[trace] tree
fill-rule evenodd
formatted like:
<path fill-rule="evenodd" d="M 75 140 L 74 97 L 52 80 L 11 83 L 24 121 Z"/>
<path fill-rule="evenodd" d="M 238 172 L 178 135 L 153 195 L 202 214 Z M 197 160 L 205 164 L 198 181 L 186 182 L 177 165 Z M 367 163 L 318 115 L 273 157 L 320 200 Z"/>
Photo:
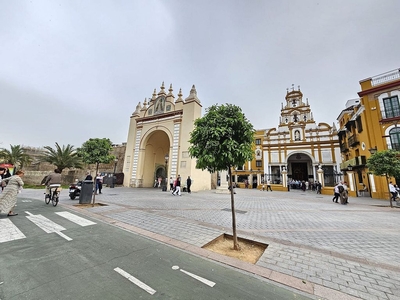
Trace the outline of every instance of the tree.
<path fill-rule="evenodd" d="M 10 150 L 3 148 L 0 149 L 0 158 L 6 162 L 7 163 L 12 164 L 15 166 L 15 170 L 20 168 L 22 169 L 24 165 L 29 164 L 32 160 L 32 158 L 27 154 L 26 154 L 24 149 L 19 145 L 10 145 Z"/>
<path fill-rule="evenodd" d="M 86 164 L 96 164 L 96 175 L 98 172 L 99 164 L 102 163 L 108 164 L 116 158 L 110 154 L 112 150 L 112 145 L 111 141 L 107 138 L 92 138 L 82 144 L 82 147 L 78 148 L 78 154 Z M 93 193 L 93 207 L 95 203 L 95 193 Z M 94 191 L 95 187 L 96 180 L 94 180 Z"/>
<path fill-rule="evenodd" d="M 400 152 L 391 149 L 389 150 L 385 150 L 377 152 L 367 159 L 367 163 L 366 165 L 370 172 L 377 176 L 385 176 L 386 178 L 387 188 L 389 182 L 389 178 L 393 177 L 396 178 L 400 177 Z M 390 197 L 390 206 L 393 207 L 392 201 L 392 197 Z M 390 190 L 389 193 L 390 196 Z"/>
<path fill-rule="evenodd" d="M 242 165 L 253 158 L 252 145 L 254 141 L 254 130 L 253 126 L 247 119 L 239 107 L 231 104 L 221 105 L 222 106 L 214 105 L 208 108 L 204 117 L 197 119 L 194 123 L 195 127 L 191 134 L 189 142 L 191 143 L 189 150 L 190 156 L 197 159 L 196 167 L 203 170 L 207 169 L 211 173 L 224 170 L 228 170 L 229 178 L 229 187 L 232 187 L 232 183 L 231 168 Z M 236 232 L 236 223 L 234 201 L 234 193 L 233 188 L 230 188 L 232 217 L 233 241 L 235 251 L 240 249 L 238 244 Z"/>
<path fill-rule="evenodd" d="M 64 146 L 64 144 L 61 148 L 57 142 L 54 144 L 56 145 L 55 149 L 49 146 L 45 146 L 44 149 L 45 149 L 44 153 L 40 156 L 39 160 L 43 162 L 47 162 L 54 165 L 61 171 L 66 168 L 71 168 L 73 167 L 78 168 L 82 168 L 82 159 L 78 156 L 77 149 L 74 149 L 74 146 L 70 145 Z"/>

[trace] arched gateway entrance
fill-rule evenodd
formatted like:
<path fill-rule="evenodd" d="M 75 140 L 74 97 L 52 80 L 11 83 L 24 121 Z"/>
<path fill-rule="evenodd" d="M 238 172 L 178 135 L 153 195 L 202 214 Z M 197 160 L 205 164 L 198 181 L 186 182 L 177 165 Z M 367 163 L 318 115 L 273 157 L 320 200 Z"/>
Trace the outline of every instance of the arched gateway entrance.
<path fill-rule="evenodd" d="M 188 97 L 184 99 L 180 89 L 176 99 L 171 86 L 166 92 L 163 82 L 158 93 L 154 90 L 152 97 L 144 100 L 143 104 L 139 102 L 130 118 L 130 122 L 124 162 L 124 186 L 135 187 L 153 187 L 156 180 L 161 180 L 160 186 L 164 186 L 167 179 L 171 177 L 175 179 L 180 175 L 182 186 L 184 186 L 188 177 L 192 179 L 191 191 L 211 189 L 211 175 L 207 172 L 196 168 L 196 160 L 190 157 L 188 150 L 189 146 L 190 133 L 194 127 L 194 121 L 201 116 L 201 105 L 195 86 L 193 86 Z"/>
<path fill-rule="evenodd" d="M 142 156 L 143 162 L 143 180 L 142 187 L 153 187 L 156 181 L 158 183 L 161 179 L 161 185 L 164 185 L 168 183 L 168 162 L 170 155 L 170 143 L 168 135 L 162 130 L 155 130 L 147 135 L 143 141 L 142 147 L 144 150 L 144 155 Z"/>
<path fill-rule="evenodd" d="M 314 181 L 316 178 L 316 174 L 314 164 L 311 157 L 306 153 L 296 153 L 289 156 L 287 160 L 288 170 L 288 179 L 299 181 Z"/>

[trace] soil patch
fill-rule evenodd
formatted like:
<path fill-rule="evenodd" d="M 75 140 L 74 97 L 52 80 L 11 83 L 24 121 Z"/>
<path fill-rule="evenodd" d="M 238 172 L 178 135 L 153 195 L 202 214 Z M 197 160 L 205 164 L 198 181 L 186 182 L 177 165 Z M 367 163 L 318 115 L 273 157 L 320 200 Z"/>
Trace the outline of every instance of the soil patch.
<path fill-rule="evenodd" d="M 238 242 L 241 250 L 233 250 L 233 240 L 232 235 L 224 234 L 203 246 L 202 248 L 224 255 L 238 259 L 244 261 L 255 264 L 264 252 L 268 245 L 262 243 L 241 238 L 238 237 Z"/>
<path fill-rule="evenodd" d="M 91 204 L 74 204 L 73 206 L 80 208 L 90 208 L 95 207 L 108 206 L 105 204 L 99 203 L 95 203 L 93 207 L 93 204 L 89 203 Z"/>

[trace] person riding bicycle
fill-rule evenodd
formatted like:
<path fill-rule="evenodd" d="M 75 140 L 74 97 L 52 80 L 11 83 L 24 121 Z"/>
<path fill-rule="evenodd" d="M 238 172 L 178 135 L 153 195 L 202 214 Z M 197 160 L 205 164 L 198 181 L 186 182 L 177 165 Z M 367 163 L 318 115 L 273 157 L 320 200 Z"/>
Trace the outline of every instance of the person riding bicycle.
<path fill-rule="evenodd" d="M 56 187 L 60 187 L 61 185 L 61 172 L 58 168 L 54 170 L 54 173 L 49 174 L 46 179 L 44 185 L 46 185 L 46 194 L 49 195 L 50 195 L 50 189 Z"/>

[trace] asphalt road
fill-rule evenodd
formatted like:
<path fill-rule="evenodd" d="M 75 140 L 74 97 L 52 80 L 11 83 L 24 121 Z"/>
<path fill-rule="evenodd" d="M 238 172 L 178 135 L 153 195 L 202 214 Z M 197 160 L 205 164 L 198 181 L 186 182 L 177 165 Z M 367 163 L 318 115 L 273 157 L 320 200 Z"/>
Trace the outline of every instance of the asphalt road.
<path fill-rule="evenodd" d="M 0 216 L 0 300 L 17 299 L 41 300 L 68 299 L 223 299 L 312 299 L 296 291 L 274 284 L 255 276 L 185 252 L 99 221 L 85 217 L 61 207 L 54 207 L 47 205 L 43 201 L 19 198 L 17 210 L 20 215 L 13 217 Z"/>

